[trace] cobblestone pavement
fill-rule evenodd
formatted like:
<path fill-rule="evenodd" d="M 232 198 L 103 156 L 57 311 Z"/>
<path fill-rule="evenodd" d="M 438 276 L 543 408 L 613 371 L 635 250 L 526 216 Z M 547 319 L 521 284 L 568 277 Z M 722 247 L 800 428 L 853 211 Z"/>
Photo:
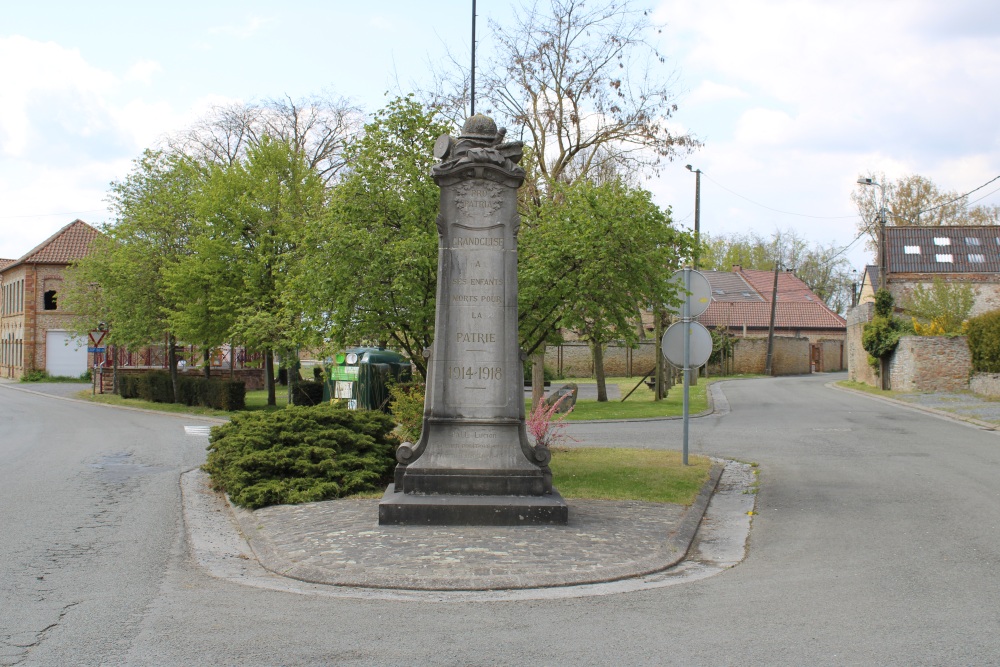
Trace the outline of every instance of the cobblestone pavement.
<path fill-rule="evenodd" d="M 724 468 L 720 463 L 691 508 L 669 504 L 622 501 L 568 500 L 570 519 L 568 526 L 519 526 L 515 527 L 457 526 L 378 526 L 378 500 L 339 500 L 292 506 L 273 506 L 252 512 L 234 507 L 235 516 L 261 564 L 274 573 L 308 582 L 346 586 L 424 590 L 485 590 L 590 584 L 645 575 L 663 570 L 683 560 Z"/>

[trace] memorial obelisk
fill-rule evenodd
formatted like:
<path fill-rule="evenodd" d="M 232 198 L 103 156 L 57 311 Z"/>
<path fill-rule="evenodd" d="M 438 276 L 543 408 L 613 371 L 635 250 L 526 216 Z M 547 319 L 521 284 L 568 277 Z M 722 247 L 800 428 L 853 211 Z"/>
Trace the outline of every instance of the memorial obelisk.
<path fill-rule="evenodd" d="M 418 443 L 405 443 L 398 448 L 395 479 L 379 505 L 380 524 L 485 525 L 565 524 L 569 518 L 565 502 L 552 487 L 549 450 L 531 445 L 525 431 L 523 356 L 518 343 L 517 234 L 518 230 L 517 193 L 526 173 L 518 165 L 523 150 L 520 142 L 503 143 L 504 134 L 489 117 L 479 114 L 468 118 L 458 139 L 445 135 L 436 140 L 435 156 L 441 161 L 432 168 L 432 176 L 441 190 L 437 227 L 439 238 L 435 340 L 428 354 L 428 373 L 422 432 Z"/>

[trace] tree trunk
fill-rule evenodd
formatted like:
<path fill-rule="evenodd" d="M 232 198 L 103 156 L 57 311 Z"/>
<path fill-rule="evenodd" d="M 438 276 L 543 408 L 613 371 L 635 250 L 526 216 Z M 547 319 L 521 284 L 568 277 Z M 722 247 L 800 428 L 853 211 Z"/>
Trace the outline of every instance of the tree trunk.
<path fill-rule="evenodd" d="M 597 402 L 608 402 L 606 386 L 606 381 L 603 363 L 603 348 L 602 344 L 592 341 L 591 345 L 594 368 L 597 385 Z"/>
<path fill-rule="evenodd" d="M 211 376 L 210 353 L 210 348 L 206 346 L 203 352 L 203 369 L 204 375 L 206 380 L 209 380 Z"/>
<path fill-rule="evenodd" d="M 545 389 L 544 386 L 544 345 L 539 347 L 541 351 L 536 352 L 531 356 L 532 364 L 532 398 L 531 405 L 533 410 L 544 398 Z"/>
<path fill-rule="evenodd" d="M 168 365 L 173 396 L 172 399 L 176 404 L 179 394 L 179 381 L 177 365 L 177 359 L 176 340 L 173 335 L 168 335 Z"/>
<path fill-rule="evenodd" d="M 276 406 L 275 381 L 273 363 L 274 363 L 273 354 L 273 350 L 267 349 L 264 353 L 264 371 L 265 387 L 267 391 L 267 406 Z"/>
<path fill-rule="evenodd" d="M 662 354 L 660 350 L 660 343 L 663 334 L 662 319 L 661 313 L 659 308 L 654 308 L 654 357 L 655 361 L 654 382 L 654 401 L 660 401 L 666 394 L 664 383 L 665 381 L 665 375 L 662 360 Z"/>

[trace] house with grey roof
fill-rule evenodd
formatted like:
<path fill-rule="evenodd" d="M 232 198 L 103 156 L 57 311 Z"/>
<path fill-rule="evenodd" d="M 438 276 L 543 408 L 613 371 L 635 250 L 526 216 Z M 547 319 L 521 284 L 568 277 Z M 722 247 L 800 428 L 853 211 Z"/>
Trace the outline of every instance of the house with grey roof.
<path fill-rule="evenodd" d="M 46 370 L 51 375 L 78 377 L 90 367 L 86 341 L 71 333 L 71 325 L 76 316 L 60 306 L 59 295 L 63 285 L 65 269 L 74 261 L 86 256 L 100 232 L 81 220 L 74 220 L 18 259 L 0 259 L 0 376 L 17 379 L 34 370 Z"/>
<path fill-rule="evenodd" d="M 978 295 L 971 314 L 975 315 L 1000 308 L 1000 226 L 972 226 L 924 227 L 904 226 L 900 227 L 887 227 L 885 231 L 887 255 L 886 285 L 898 303 L 903 302 L 916 286 L 929 286 L 936 277 L 949 282 L 967 283 L 975 287 Z M 879 269 L 875 266 L 868 266 L 863 276 L 859 303 L 874 302 L 874 293 L 880 285 Z"/>

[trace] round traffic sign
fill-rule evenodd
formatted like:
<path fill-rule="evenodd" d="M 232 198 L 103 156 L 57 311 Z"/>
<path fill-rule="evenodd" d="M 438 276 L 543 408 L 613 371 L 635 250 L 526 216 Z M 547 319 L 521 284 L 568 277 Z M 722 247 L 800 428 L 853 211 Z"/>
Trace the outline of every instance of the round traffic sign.
<path fill-rule="evenodd" d="M 702 314 L 709 306 L 712 296 L 712 290 L 708 279 L 701 273 L 695 270 L 687 269 L 682 269 L 677 271 L 670 277 L 669 282 L 675 285 L 676 292 L 681 299 L 687 298 L 690 304 L 689 317 L 696 317 Z M 685 291 L 685 273 L 690 273 L 689 296 Z M 672 312 L 678 315 L 682 315 L 682 305 L 669 308 Z"/>
<path fill-rule="evenodd" d="M 711 355 L 713 345 L 710 333 L 700 322 L 677 322 L 668 327 L 661 340 L 661 350 L 670 363 L 679 368 L 685 368 L 684 351 L 684 337 L 686 332 L 689 339 L 689 357 L 687 367 L 696 368 L 705 364 Z"/>

